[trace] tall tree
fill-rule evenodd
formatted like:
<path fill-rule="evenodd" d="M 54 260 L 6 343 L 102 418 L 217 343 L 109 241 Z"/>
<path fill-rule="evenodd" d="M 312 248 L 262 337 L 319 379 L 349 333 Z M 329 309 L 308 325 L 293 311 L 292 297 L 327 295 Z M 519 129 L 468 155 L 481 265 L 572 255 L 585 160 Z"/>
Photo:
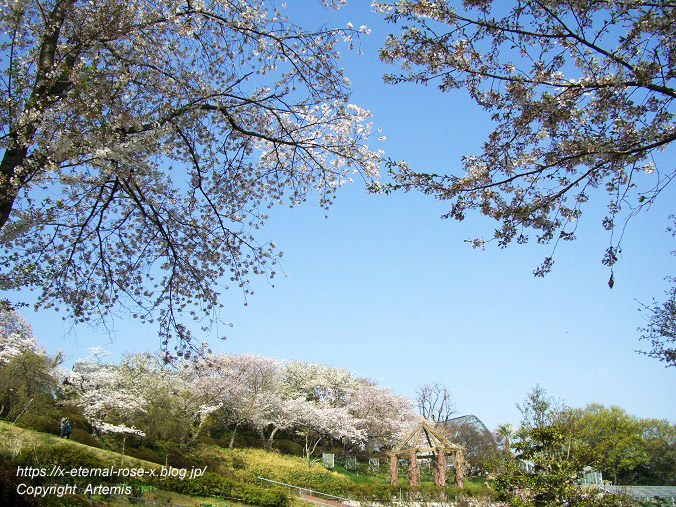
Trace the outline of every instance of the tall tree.
<path fill-rule="evenodd" d="M 370 381 L 361 379 L 357 386 L 350 390 L 347 399 L 347 409 L 349 414 L 361 421 L 360 427 L 366 432 L 366 450 L 371 453 L 376 449 L 383 450 L 387 448 L 391 448 L 403 439 L 407 433 L 411 431 L 411 427 L 418 423 L 419 418 L 415 413 L 411 402 L 402 396 L 394 394 L 390 389 L 381 387 Z"/>
<path fill-rule="evenodd" d="M 640 467 L 644 467 L 651 461 L 646 438 L 652 428 L 659 428 L 655 421 L 642 421 L 616 406 L 607 407 L 597 404 L 591 404 L 583 409 L 575 411 L 579 430 L 576 437 L 584 442 L 586 452 L 582 453 L 591 465 L 603 472 L 605 478 L 612 480 L 616 484 L 628 484 L 627 479 L 632 477 L 632 471 Z"/>
<path fill-rule="evenodd" d="M 336 41 L 359 36 L 357 29 L 307 31 L 293 24 L 267 0 L 222 0 L 188 1 L 150 0 L 80 2 L 76 0 L 4 2 L 0 11 L 0 266 L 0 289 L 39 288 L 38 308 L 63 307 L 67 316 L 79 322 L 106 322 L 114 310 L 124 310 L 143 321 L 158 321 L 165 348 L 172 337 L 187 345 L 191 335 L 179 318 L 183 315 L 201 322 L 214 320 L 220 307 L 219 294 L 231 283 L 251 295 L 249 283 L 252 273 L 274 278 L 278 251 L 272 242 L 259 242 L 254 233 L 267 218 L 266 209 L 276 204 L 297 205 L 316 189 L 322 208 L 331 205 L 335 191 L 355 173 L 368 180 L 375 173 L 378 156 L 364 144 L 370 133 L 368 111 L 349 103 L 349 81 L 337 64 Z M 324 6 L 337 7 L 342 1 L 322 0 Z"/>
<path fill-rule="evenodd" d="M 580 452 L 571 452 L 577 433 L 576 425 L 571 422 L 574 411 L 572 411 L 550 397 L 542 387 L 536 386 L 518 407 L 522 413 L 523 418 L 517 441 L 511 445 L 517 459 L 504 459 L 496 478 L 495 483 L 496 490 L 510 501 L 510 505 L 542 507 L 577 505 L 607 507 L 623 505 L 623 498 L 613 495 L 605 495 L 595 490 L 582 489 L 575 482 L 585 474 L 585 469 L 590 463 L 588 454 Z"/>
<path fill-rule="evenodd" d="M 537 384 L 528 394 L 522 403 L 515 405 L 522 415 L 521 430 L 527 431 L 531 429 L 542 429 L 555 423 L 560 416 L 564 409 L 563 403 L 550 396 L 543 387 Z"/>
<path fill-rule="evenodd" d="M 373 188 L 380 190 L 418 190 L 451 203 L 446 217 L 461 220 L 474 209 L 500 223 L 492 238 L 470 240 L 473 247 L 483 247 L 485 241 L 495 241 L 500 247 L 528 241 L 534 235 L 538 243 L 553 243 L 552 252 L 533 273 L 541 277 L 552 268 L 554 251 L 559 241 L 572 241 L 586 201 L 599 199 L 597 188 L 605 189 L 608 209 L 601 225 L 609 232 L 609 244 L 601 261 L 610 267 L 610 287 L 614 282 L 612 267 L 618 259 L 625 221 L 650 206 L 676 175 L 669 161 L 658 171 L 655 153 L 668 147 L 676 138 L 672 101 L 676 98 L 676 39 L 673 32 L 676 10 L 673 4 L 665 1 L 573 2 L 559 0 L 465 1 L 408 0 L 379 5 L 391 23 L 404 23 L 401 33 L 389 36 L 380 54 L 384 62 L 400 62 L 404 73 L 385 76 L 389 83 L 411 82 L 437 85 L 443 93 L 464 88 L 478 105 L 490 112 L 495 125 L 479 155 L 463 157 L 464 174 L 433 174 L 410 169 L 405 162 L 390 164 L 394 183 Z"/>
<path fill-rule="evenodd" d="M 510 454 L 510 440 L 514 437 L 516 433 L 512 425 L 507 423 L 508 424 L 503 424 L 498 427 L 495 433 L 504 440 L 503 449 L 505 454 Z"/>
<path fill-rule="evenodd" d="M 421 385 L 416 392 L 416 399 L 418 410 L 421 416 L 437 423 L 443 422 L 449 419 L 456 411 L 455 404 L 452 398 L 452 394 L 449 388 L 439 383 Z"/>
<path fill-rule="evenodd" d="M 0 309 L 0 366 L 4 365 L 14 357 L 26 352 L 37 354 L 44 354 L 38 347 L 30 325 L 23 320 L 19 313 L 13 310 Z"/>
<path fill-rule="evenodd" d="M 58 390 L 58 376 L 57 367 L 63 359 L 61 354 L 49 358 L 38 345 L 30 327 L 15 310 L 0 309 L 0 416 L 15 421 L 23 414 L 32 413 L 43 413 L 52 405 L 54 393 Z"/>

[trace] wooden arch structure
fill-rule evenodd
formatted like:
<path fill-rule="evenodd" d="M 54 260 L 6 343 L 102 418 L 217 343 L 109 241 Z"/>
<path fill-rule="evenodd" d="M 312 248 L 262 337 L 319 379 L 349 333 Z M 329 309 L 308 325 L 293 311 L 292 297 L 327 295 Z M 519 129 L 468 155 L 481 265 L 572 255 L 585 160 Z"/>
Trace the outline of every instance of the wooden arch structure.
<path fill-rule="evenodd" d="M 387 453 L 390 457 L 390 476 L 391 484 L 396 486 L 398 482 L 398 459 L 403 458 L 409 459 L 408 478 L 411 488 L 419 485 L 418 459 L 432 459 L 434 484 L 444 488 L 446 484 L 446 462 L 447 455 L 453 455 L 454 483 L 457 488 L 463 488 L 463 450 L 461 446 L 452 443 L 426 422 L 422 422 L 392 451 Z"/>

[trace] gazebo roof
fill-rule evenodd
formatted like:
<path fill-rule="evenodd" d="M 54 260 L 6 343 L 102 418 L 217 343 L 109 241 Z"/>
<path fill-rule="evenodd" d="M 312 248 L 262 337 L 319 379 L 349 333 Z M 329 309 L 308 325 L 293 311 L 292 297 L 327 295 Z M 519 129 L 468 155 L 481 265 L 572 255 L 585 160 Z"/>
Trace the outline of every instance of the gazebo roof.
<path fill-rule="evenodd" d="M 393 455 L 407 454 L 425 452 L 432 452 L 445 450 L 450 451 L 462 450 L 462 447 L 451 442 L 437 430 L 433 428 L 424 420 L 413 430 L 388 454 Z"/>

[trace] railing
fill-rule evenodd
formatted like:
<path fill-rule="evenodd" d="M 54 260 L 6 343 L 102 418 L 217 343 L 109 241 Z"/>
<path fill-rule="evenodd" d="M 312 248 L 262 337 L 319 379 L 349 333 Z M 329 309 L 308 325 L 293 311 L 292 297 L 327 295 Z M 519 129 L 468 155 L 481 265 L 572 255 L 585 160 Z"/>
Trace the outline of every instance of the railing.
<path fill-rule="evenodd" d="M 278 486 L 285 487 L 292 491 L 295 490 L 299 494 L 306 494 L 311 496 L 315 496 L 345 503 L 352 505 L 357 505 L 360 503 L 350 499 L 328 494 L 310 489 L 292 485 L 267 479 L 260 477 L 256 479 L 262 483 L 266 483 L 273 484 Z"/>

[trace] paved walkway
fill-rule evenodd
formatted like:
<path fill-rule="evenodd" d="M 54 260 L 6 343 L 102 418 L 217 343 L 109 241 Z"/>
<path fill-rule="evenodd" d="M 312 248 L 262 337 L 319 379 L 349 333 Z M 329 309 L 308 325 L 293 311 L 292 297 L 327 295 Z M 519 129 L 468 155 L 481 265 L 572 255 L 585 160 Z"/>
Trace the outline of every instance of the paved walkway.
<path fill-rule="evenodd" d="M 320 498 L 305 494 L 299 494 L 299 498 L 303 500 L 311 502 L 320 505 L 330 507 L 343 507 L 348 505 L 348 504 L 336 501 Z"/>

